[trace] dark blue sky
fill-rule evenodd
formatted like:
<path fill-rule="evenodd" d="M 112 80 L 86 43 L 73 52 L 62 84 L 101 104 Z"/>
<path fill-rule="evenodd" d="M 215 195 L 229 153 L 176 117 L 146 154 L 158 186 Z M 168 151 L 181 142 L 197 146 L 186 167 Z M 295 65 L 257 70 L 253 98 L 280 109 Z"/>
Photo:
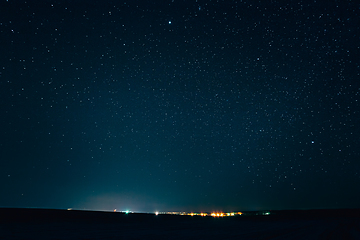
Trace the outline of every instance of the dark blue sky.
<path fill-rule="evenodd" d="M 358 187 L 360 183 L 360 43 L 360 27 L 359 5 L 352 1 L 229 1 L 221 0 L 117 1 L 0 1 L 0 127 L 0 207 L 29 207 L 93 209 L 129 209 L 135 211 L 190 211 L 331 208 L 358 208 L 360 201 Z"/>

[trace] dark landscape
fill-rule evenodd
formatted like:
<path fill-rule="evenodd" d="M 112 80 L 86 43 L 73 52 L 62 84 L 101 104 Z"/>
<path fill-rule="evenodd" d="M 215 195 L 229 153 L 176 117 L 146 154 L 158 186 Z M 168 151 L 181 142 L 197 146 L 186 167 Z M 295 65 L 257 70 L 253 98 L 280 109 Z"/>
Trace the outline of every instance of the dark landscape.
<path fill-rule="evenodd" d="M 0 239 L 360 239 L 360 209 L 319 210 L 271 211 L 269 216 L 260 215 L 256 212 L 248 212 L 240 216 L 219 218 L 194 216 L 157 215 L 153 214 L 135 213 L 130 214 L 109 212 L 68 210 L 32 209 L 19 209 L 5 208 L 0 210 Z"/>
<path fill-rule="evenodd" d="M 356 190 L 360 184 L 360 0 L 296 0 L 292 1 L 268 0 L 128 0 L 47 1 L 1 0 L 0 8 L 0 239 L 222 239 L 360 239 L 360 191 Z"/>

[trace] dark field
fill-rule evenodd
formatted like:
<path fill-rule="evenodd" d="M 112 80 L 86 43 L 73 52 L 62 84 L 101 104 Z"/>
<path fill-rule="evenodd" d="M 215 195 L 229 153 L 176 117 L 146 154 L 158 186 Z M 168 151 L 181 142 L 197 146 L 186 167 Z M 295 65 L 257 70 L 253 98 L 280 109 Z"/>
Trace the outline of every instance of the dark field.
<path fill-rule="evenodd" d="M 270 216 L 256 216 L 249 212 L 247 216 L 240 216 L 220 218 L 193 216 L 157 215 L 147 214 L 129 214 L 105 212 L 29 209 L 0 209 L 0 239 L 360 239 L 360 210 L 323 210 L 301 211 L 272 211 Z"/>

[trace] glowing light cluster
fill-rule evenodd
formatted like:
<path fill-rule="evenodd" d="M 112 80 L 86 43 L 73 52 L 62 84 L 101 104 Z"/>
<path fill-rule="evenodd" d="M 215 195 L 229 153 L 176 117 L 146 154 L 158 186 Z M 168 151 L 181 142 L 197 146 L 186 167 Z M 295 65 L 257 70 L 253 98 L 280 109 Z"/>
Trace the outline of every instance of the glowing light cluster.
<path fill-rule="evenodd" d="M 192 213 L 188 213 L 185 215 L 194 216 L 206 216 L 209 214 L 205 213 L 196 213 L 190 212 Z"/>
<path fill-rule="evenodd" d="M 229 217 L 238 215 L 242 215 L 244 213 L 240 212 L 226 212 L 228 213 L 220 212 L 214 212 L 210 213 L 202 212 L 198 213 L 194 212 L 157 212 L 159 211 L 155 212 L 155 215 L 164 214 L 175 215 L 179 215 L 196 216 L 200 216 L 204 217 L 208 216 L 217 217 Z"/>
<path fill-rule="evenodd" d="M 214 212 L 210 214 L 212 215 L 210 216 L 215 217 L 226 217 L 238 215 L 242 215 L 242 212 L 236 212 L 238 213 L 232 212 L 227 213 L 219 212 Z"/>
<path fill-rule="evenodd" d="M 221 212 L 220 213 L 218 212 L 216 213 L 211 213 L 211 216 L 216 217 L 223 217 L 227 215 Z"/>

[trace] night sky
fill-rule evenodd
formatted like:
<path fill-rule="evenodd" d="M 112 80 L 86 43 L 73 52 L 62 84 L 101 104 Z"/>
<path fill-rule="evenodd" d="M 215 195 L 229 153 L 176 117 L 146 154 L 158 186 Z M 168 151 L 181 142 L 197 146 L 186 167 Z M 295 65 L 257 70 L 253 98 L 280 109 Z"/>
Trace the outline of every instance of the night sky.
<path fill-rule="evenodd" d="M 229 211 L 277 209 L 360 208 L 360 10 L 358 1 L 280 1 L 210 0 L 46 1 L 0 0 L 0 206 L 108 210 L 114 209 L 146 212 L 163 211 Z"/>

